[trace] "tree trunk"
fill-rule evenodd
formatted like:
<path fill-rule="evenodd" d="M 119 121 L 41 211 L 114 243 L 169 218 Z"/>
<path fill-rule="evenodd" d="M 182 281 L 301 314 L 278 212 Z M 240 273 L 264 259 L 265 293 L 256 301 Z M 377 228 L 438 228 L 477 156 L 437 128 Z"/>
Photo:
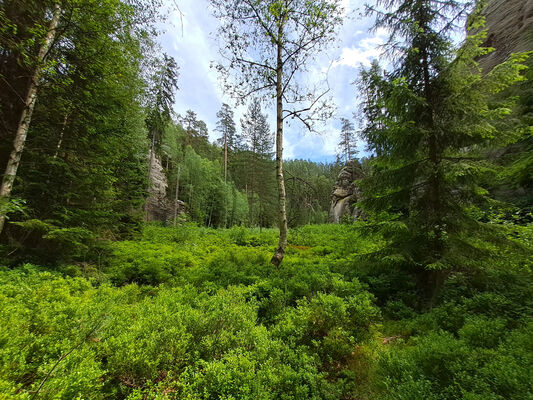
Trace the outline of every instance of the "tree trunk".
<path fill-rule="evenodd" d="M 10 197 L 14 181 L 16 177 L 26 139 L 37 97 L 38 86 L 41 75 L 44 62 L 54 40 L 61 13 L 61 6 L 56 2 L 53 14 L 46 37 L 44 42 L 39 50 L 36 67 L 31 78 L 19 124 L 16 132 L 12 150 L 10 154 L 0 189 L 0 205 L 7 202 Z M 0 233 L 2 232 L 6 218 L 5 212 L 0 209 Z"/>
<path fill-rule="evenodd" d="M 441 192 L 441 182 L 444 179 L 441 174 L 441 162 L 442 152 L 439 145 L 437 135 L 434 124 L 433 97 L 430 74 L 429 58 L 426 41 L 424 41 L 421 51 L 424 83 L 424 95 L 427 105 L 425 120 L 429 133 L 428 140 L 428 155 L 432 170 L 429 179 L 430 200 L 431 204 L 430 228 L 430 233 L 434 234 L 430 244 L 433 254 L 433 258 L 438 259 L 442 257 L 444 249 L 442 240 L 443 212 L 443 207 Z M 447 272 L 438 270 L 440 271 L 429 271 L 429 279 L 427 283 L 430 310 L 434 306 L 439 293 L 442 286 L 447 277 Z M 428 20 L 427 13 L 423 13 L 421 27 L 427 33 L 426 21 Z"/>
<path fill-rule="evenodd" d="M 262 228 L 263 210 L 262 201 L 262 197 L 263 196 L 259 195 L 259 223 L 260 233 L 262 233 Z"/>
<path fill-rule="evenodd" d="M 227 183 L 227 176 L 228 158 L 227 137 L 227 130 L 225 130 L 224 135 L 224 173 L 225 183 Z"/>
<path fill-rule="evenodd" d="M 253 227 L 254 221 L 254 202 L 255 180 L 255 148 L 252 149 L 252 155 L 251 182 L 251 186 L 250 207 L 250 226 Z"/>
<path fill-rule="evenodd" d="M 277 58 L 277 66 L 276 70 L 277 74 L 276 83 L 276 101 L 277 105 L 276 112 L 277 117 L 276 124 L 276 176 L 278 185 L 279 207 L 279 222 L 280 236 L 278 246 L 275 253 L 271 259 L 271 263 L 276 266 L 280 265 L 283 259 L 285 250 L 287 243 L 287 235 L 288 229 L 287 225 L 286 204 L 286 194 L 283 173 L 283 100 L 282 96 L 283 94 L 282 80 L 283 76 L 282 45 L 283 23 L 280 23 L 278 31 Z"/>
<path fill-rule="evenodd" d="M 347 158 L 348 160 L 346 161 L 350 161 L 351 159 L 351 150 L 349 142 L 350 138 L 348 132 L 347 134 L 347 138 L 346 136 L 347 144 Z"/>
<path fill-rule="evenodd" d="M 177 223 L 178 207 L 179 186 L 181 166 L 178 166 L 177 178 L 176 185 L 175 197 L 174 208 L 174 227 L 175 227 Z"/>
<path fill-rule="evenodd" d="M 60 133 L 59 139 L 57 144 L 55 153 L 54 154 L 53 159 L 55 159 L 58 157 L 62 144 L 69 116 L 70 112 L 67 112 L 65 115 Z"/>

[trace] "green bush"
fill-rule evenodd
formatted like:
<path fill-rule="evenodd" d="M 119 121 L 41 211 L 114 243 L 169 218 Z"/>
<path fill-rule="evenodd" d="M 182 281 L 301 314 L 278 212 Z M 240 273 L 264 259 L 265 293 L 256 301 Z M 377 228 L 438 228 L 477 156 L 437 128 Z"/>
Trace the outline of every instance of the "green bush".
<path fill-rule="evenodd" d="M 138 242 L 125 241 L 113 244 L 113 255 L 110 259 L 106 272 L 114 284 L 121 285 L 127 283 L 134 283 L 150 285 L 157 285 L 168 281 L 172 279 L 177 279 L 187 271 L 185 270 L 195 265 L 194 259 L 189 252 L 176 249 L 176 245 L 172 245 L 164 243 Z"/>
<path fill-rule="evenodd" d="M 277 268 L 268 262 L 276 244 L 276 231 L 239 228 L 216 230 L 187 224 L 175 227 L 146 226 L 138 241 L 114 242 L 100 265 L 69 263 L 49 269 L 28 265 L 14 269 L 0 268 L 0 398 L 29 399 L 37 392 L 38 398 L 79 399 L 336 399 L 364 398 L 381 399 L 530 399 L 533 364 L 531 276 L 518 269 L 481 268 L 472 274 L 458 273 L 446 281 L 439 302 L 432 310 L 420 308 L 418 281 L 395 262 L 371 264 L 362 257 L 347 254 L 353 240 L 362 249 L 372 249 L 374 238 L 362 239 L 356 225 L 303 227 L 294 232 L 284 262 Z"/>

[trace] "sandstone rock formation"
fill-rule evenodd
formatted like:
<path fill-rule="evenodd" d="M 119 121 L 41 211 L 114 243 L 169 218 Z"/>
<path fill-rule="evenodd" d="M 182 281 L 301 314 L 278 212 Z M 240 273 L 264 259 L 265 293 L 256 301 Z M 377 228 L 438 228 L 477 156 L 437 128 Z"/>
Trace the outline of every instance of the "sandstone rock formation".
<path fill-rule="evenodd" d="M 489 71 L 497 65 L 505 61 L 511 53 L 529 51 L 533 50 L 533 0 L 489 0 L 484 12 L 486 18 L 487 38 L 483 46 L 496 48 L 494 51 L 480 60 L 480 67 L 485 71 Z"/>
<path fill-rule="evenodd" d="M 174 205 L 173 201 L 169 200 L 167 196 L 168 182 L 160 159 L 157 155 L 153 157 L 149 174 L 150 180 L 150 185 L 148 191 L 148 197 L 145 204 L 146 221 L 158 221 L 167 222 L 173 220 L 174 216 Z M 182 201 L 178 201 L 178 213 L 183 213 L 185 209 L 185 205 Z"/>
<path fill-rule="evenodd" d="M 361 211 L 353 206 L 360 199 L 360 192 L 355 182 L 363 177 L 363 173 L 361 165 L 358 160 L 349 160 L 339 174 L 336 184 L 333 191 L 329 215 L 329 222 L 338 223 L 346 216 L 356 219 L 363 217 Z"/>

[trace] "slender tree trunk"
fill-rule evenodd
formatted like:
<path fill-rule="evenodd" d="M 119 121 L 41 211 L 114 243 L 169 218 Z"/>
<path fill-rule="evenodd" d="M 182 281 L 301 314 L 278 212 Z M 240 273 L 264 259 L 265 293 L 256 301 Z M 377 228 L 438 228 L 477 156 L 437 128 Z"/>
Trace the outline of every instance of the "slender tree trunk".
<path fill-rule="evenodd" d="M 250 207 L 250 226 L 253 226 L 254 220 L 254 201 L 255 179 L 255 170 L 256 166 L 255 163 L 255 148 L 253 148 L 252 151 L 252 157 L 251 186 Z"/>
<path fill-rule="evenodd" d="M 350 161 L 351 159 L 351 150 L 349 142 L 350 138 L 349 139 L 349 135 L 347 132 L 347 138 L 346 136 L 347 144 L 347 158 L 348 160 L 346 161 Z"/>
<path fill-rule="evenodd" d="M 262 201 L 262 197 L 263 196 L 259 195 L 259 223 L 260 233 L 262 233 L 262 226 L 263 210 Z"/>
<path fill-rule="evenodd" d="M 228 157 L 227 138 L 227 131 L 225 128 L 224 137 L 224 173 L 225 183 L 227 183 L 227 175 L 228 161 Z"/>
<path fill-rule="evenodd" d="M 62 125 L 59 138 L 53 158 L 54 160 L 58 157 L 62 144 L 69 116 L 70 112 L 66 112 Z"/>
<path fill-rule="evenodd" d="M 182 167 L 178 166 L 177 178 L 176 183 L 175 199 L 174 206 L 174 227 L 175 227 L 177 223 L 178 207 L 179 186 L 180 178 L 180 174 L 181 168 Z"/>
<path fill-rule="evenodd" d="M 208 227 L 211 227 L 212 216 L 213 210 L 213 201 L 211 200 L 210 206 L 210 210 L 208 222 Z"/>
<path fill-rule="evenodd" d="M 277 105 L 276 110 L 277 117 L 276 128 L 276 176 L 278 185 L 279 207 L 279 222 L 280 236 L 278 246 L 270 262 L 276 266 L 280 265 L 283 259 L 285 250 L 287 243 L 287 235 L 288 231 L 286 209 L 286 194 L 283 173 L 283 97 L 282 99 L 283 91 L 282 82 L 283 74 L 282 47 L 283 23 L 279 23 L 278 32 L 277 57 L 276 98 Z"/>
<path fill-rule="evenodd" d="M 431 245 L 434 257 L 438 258 L 442 256 L 443 250 L 441 227 L 443 223 L 443 211 L 441 193 L 441 182 L 443 178 L 440 171 L 441 163 L 441 152 L 439 148 L 438 138 L 434 128 L 433 97 L 430 75 L 429 57 L 426 43 L 424 43 L 421 50 L 424 84 L 424 96 L 427 104 L 426 115 L 427 120 L 426 123 L 429 134 L 428 139 L 428 155 L 432 170 L 429 179 L 429 184 L 431 207 L 430 227 L 429 229 L 434 236 Z M 446 279 L 447 272 L 442 270 L 429 271 L 429 278 L 427 284 L 429 295 L 429 300 L 428 304 L 429 308 L 433 307 L 443 284 Z M 426 23 L 427 17 L 425 12 L 422 17 L 422 21 L 421 28 L 427 31 Z"/>
<path fill-rule="evenodd" d="M 57 27 L 61 16 L 61 6 L 56 2 L 53 14 L 44 43 L 39 50 L 36 67 L 31 78 L 19 124 L 16 132 L 12 150 L 5 170 L 0 189 L 0 205 L 8 201 L 10 197 L 14 181 L 16 177 L 31 120 L 37 97 L 38 86 L 42 71 L 44 61 L 51 47 L 56 34 Z M 6 218 L 4 211 L 0 209 L 0 233 L 2 232 Z"/>

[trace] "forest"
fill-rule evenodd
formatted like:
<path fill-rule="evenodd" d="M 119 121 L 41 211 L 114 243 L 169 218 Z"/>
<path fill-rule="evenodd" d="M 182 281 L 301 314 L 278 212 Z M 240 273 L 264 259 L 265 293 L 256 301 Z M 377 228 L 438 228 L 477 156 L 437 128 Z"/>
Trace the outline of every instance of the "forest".
<path fill-rule="evenodd" d="M 217 399 L 290 400 L 529 400 L 533 398 L 533 0 L 78 0 L 0 0 L 0 223 L 0 399 L 125 400 Z M 209 22 L 217 59 L 210 60 L 220 97 L 200 108 L 192 100 L 206 95 L 201 83 L 184 79 L 193 67 L 182 60 L 203 58 L 198 40 L 192 48 L 167 45 L 165 37 L 183 43 L 198 27 L 190 25 L 190 6 Z M 357 51 L 380 55 L 340 74 L 344 59 L 328 59 L 344 36 Z M 310 144 L 325 130 L 336 142 L 335 155 L 326 152 L 325 138 L 313 153 L 295 148 L 293 132 L 304 132 Z M 347 106 L 337 106 L 339 88 L 350 98 Z M 183 48 L 193 53 L 181 59 Z"/>

